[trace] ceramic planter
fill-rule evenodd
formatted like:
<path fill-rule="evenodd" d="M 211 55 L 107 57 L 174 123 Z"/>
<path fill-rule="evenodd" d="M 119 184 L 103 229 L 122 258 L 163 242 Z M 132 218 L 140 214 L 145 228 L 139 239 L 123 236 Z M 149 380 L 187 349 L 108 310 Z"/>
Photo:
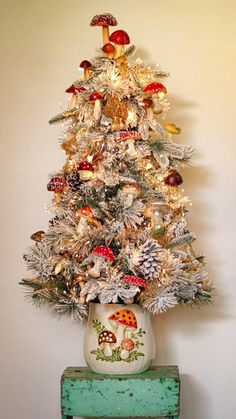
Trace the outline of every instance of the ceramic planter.
<path fill-rule="evenodd" d="M 144 371 L 148 369 L 155 355 L 155 345 L 151 323 L 150 314 L 137 304 L 123 305 L 125 304 L 104 304 L 90 303 L 89 316 L 85 332 L 84 347 L 84 357 L 87 364 L 94 372 L 109 374 L 134 374 Z"/>

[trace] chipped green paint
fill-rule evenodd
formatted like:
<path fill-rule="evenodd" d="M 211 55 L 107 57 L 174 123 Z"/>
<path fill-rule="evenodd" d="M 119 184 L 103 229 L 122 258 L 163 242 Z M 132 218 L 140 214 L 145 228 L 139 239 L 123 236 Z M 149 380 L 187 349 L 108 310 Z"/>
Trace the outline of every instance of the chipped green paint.
<path fill-rule="evenodd" d="M 174 366 L 158 366 L 142 373 L 131 375 L 105 375 L 95 373 L 86 368 L 67 368 L 62 376 L 61 385 L 62 418 L 77 416 L 100 417 L 133 417 L 138 416 L 149 417 L 156 417 L 160 416 L 178 418 L 179 412 L 180 386 L 178 368 Z"/>

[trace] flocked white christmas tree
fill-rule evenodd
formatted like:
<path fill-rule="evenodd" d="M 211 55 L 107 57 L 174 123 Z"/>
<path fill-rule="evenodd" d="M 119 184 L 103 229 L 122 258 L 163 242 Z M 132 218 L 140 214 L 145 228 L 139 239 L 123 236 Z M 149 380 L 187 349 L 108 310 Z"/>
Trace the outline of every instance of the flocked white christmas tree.
<path fill-rule="evenodd" d="M 116 19 L 107 13 L 93 17 L 91 26 L 102 26 L 103 46 L 91 61 L 83 60 L 80 65 L 84 73 L 83 77 L 75 81 L 66 91 L 70 96 L 68 109 L 51 119 L 50 123 L 61 123 L 63 127 L 63 139 L 60 144 L 66 155 L 66 161 L 61 171 L 52 175 L 47 188 L 55 194 L 49 209 L 53 215 L 47 231 L 39 231 L 30 236 L 35 242 L 24 257 L 28 267 L 35 275 L 30 279 L 24 279 L 21 283 L 27 288 L 27 294 L 35 304 L 48 306 L 55 315 L 70 315 L 77 321 L 87 319 L 88 302 L 113 303 L 122 302 L 126 304 L 136 302 L 154 314 L 158 314 L 181 303 L 202 305 L 211 301 L 212 285 L 204 268 L 203 256 L 194 250 L 192 246 L 196 235 L 189 230 L 185 216 L 188 209 L 189 199 L 178 189 L 183 181 L 178 171 L 181 166 L 188 164 L 193 153 L 192 146 L 178 144 L 177 139 L 182 130 L 173 123 L 165 119 L 169 106 L 166 88 L 162 81 L 169 75 L 155 67 L 148 66 L 140 59 L 133 59 L 136 49 L 130 42 L 128 34 L 122 30 L 116 30 L 109 37 L 109 27 L 117 24 Z"/>

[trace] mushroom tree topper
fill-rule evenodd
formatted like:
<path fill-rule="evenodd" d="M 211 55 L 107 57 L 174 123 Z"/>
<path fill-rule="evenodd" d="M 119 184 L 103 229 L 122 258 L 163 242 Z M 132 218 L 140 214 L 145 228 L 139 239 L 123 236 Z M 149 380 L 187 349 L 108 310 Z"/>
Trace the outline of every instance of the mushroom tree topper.
<path fill-rule="evenodd" d="M 130 44 L 130 39 L 128 34 L 123 30 L 117 30 L 112 33 L 109 39 L 110 41 L 114 43 L 114 44 L 115 49 L 114 56 L 115 59 L 123 55 L 124 55 L 124 45 L 126 45 Z"/>
<path fill-rule="evenodd" d="M 109 43 L 109 26 L 116 26 L 118 22 L 117 21 L 116 19 L 112 14 L 108 13 L 102 13 L 104 14 L 96 15 L 91 19 L 90 26 L 102 26 L 102 30 L 103 42 L 104 45 L 108 43 Z"/>
<path fill-rule="evenodd" d="M 100 277 L 101 268 L 106 264 L 112 264 L 115 258 L 112 249 L 107 246 L 101 245 L 94 248 L 91 255 L 93 258 L 94 262 L 94 266 L 88 270 L 88 274 L 94 278 L 96 278 Z"/>
<path fill-rule="evenodd" d="M 109 320 L 111 324 L 116 330 L 115 329 L 115 333 L 117 340 L 117 342 L 121 342 L 125 337 L 125 332 L 128 331 L 132 331 L 136 329 L 137 327 L 137 322 L 135 314 L 131 310 L 127 309 L 119 309 L 109 316 Z"/>

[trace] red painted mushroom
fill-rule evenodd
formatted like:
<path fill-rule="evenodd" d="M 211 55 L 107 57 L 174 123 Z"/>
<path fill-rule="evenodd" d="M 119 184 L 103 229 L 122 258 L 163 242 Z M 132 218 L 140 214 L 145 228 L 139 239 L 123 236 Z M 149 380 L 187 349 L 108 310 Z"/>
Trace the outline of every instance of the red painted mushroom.
<path fill-rule="evenodd" d="M 87 60 L 83 60 L 80 64 L 80 69 L 81 67 L 84 71 L 84 76 L 85 80 L 88 80 L 90 76 L 90 71 L 92 67 L 92 64 Z"/>
<path fill-rule="evenodd" d="M 54 203 L 56 203 L 56 204 L 60 202 L 61 195 L 63 191 L 67 185 L 67 183 L 65 179 L 61 177 L 52 177 L 47 186 L 47 190 L 50 191 L 54 192 Z"/>
<path fill-rule="evenodd" d="M 129 358 L 130 352 L 131 351 L 134 349 L 135 345 L 134 341 L 132 339 L 126 338 L 122 340 L 121 344 L 121 348 L 122 348 L 120 353 L 121 359 L 125 360 Z"/>
<path fill-rule="evenodd" d="M 94 116 L 96 120 L 100 120 L 99 119 L 101 115 L 101 101 L 103 100 L 103 96 L 98 92 L 94 92 L 90 94 L 89 101 L 92 103 L 94 103 Z"/>
<path fill-rule="evenodd" d="M 125 31 L 121 30 L 117 30 L 112 33 L 109 39 L 110 41 L 114 43 L 115 50 L 114 55 L 115 60 L 117 57 L 124 55 L 124 45 L 130 44 L 130 40 L 129 36 Z"/>
<path fill-rule="evenodd" d="M 147 284 L 146 280 L 142 278 L 137 277 L 133 275 L 127 275 L 122 278 L 123 283 L 124 282 L 133 285 L 137 285 L 138 287 L 145 288 Z"/>
<path fill-rule="evenodd" d="M 103 245 L 102 245 L 95 247 L 92 251 L 91 255 L 94 263 L 94 266 L 88 270 L 88 274 L 94 278 L 96 278 L 100 277 L 100 273 L 103 266 L 107 264 L 112 264 L 114 260 L 114 255 L 112 249 L 107 246 Z"/>
<path fill-rule="evenodd" d="M 117 309 L 115 312 L 110 315 L 108 319 L 115 330 L 115 334 L 117 339 L 117 343 L 120 343 L 125 337 L 125 332 L 131 331 L 135 331 L 136 328 L 137 330 L 137 320 L 135 315 L 134 312 L 129 309 Z"/>
<path fill-rule="evenodd" d="M 79 174 L 81 180 L 86 181 L 88 181 L 93 175 L 94 171 L 94 167 L 90 162 L 86 161 L 81 161 L 78 165 L 76 169 L 76 170 Z"/>
<path fill-rule="evenodd" d="M 105 54 L 106 54 L 109 59 L 112 59 L 113 57 L 115 48 L 114 47 L 111 43 L 106 43 L 103 47 L 102 49 Z"/>
<path fill-rule="evenodd" d="M 103 44 L 109 43 L 109 26 L 115 26 L 117 25 L 117 21 L 115 17 L 112 14 L 108 13 L 102 13 L 104 14 L 96 15 L 91 19 L 90 26 L 102 26 L 102 30 Z"/>

